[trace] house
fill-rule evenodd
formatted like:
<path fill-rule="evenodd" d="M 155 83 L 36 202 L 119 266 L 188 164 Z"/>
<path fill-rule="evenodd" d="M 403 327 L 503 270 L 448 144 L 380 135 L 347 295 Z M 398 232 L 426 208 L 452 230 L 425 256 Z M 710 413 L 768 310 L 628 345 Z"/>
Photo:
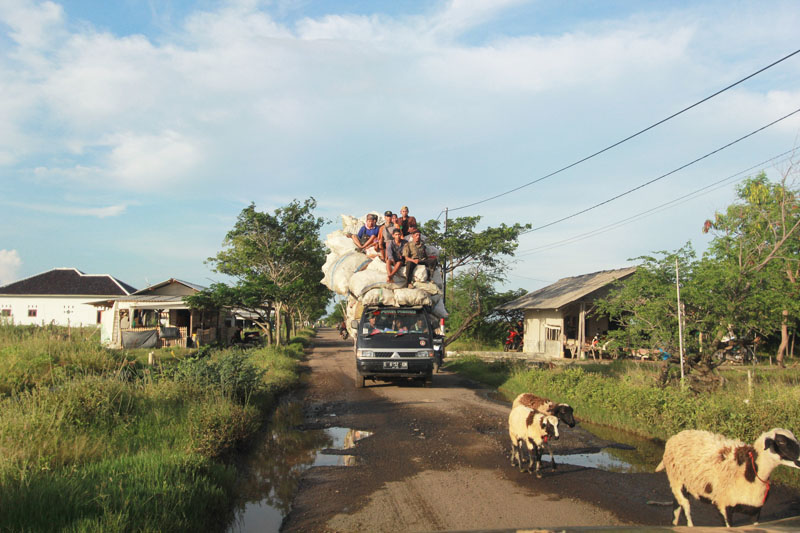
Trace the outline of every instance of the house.
<path fill-rule="evenodd" d="M 607 295 L 612 285 L 617 281 L 626 279 L 636 271 L 636 266 L 622 269 L 601 271 L 589 274 L 564 278 L 551 285 L 529 293 L 515 300 L 499 306 L 499 309 L 512 310 L 524 310 L 524 342 L 523 351 L 557 358 L 564 357 L 565 351 L 573 357 L 578 356 L 583 358 L 585 351 L 591 345 L 586 340 L 605 333 L 613 326 L 607 317 L 586 313 L 593 308 L 594 301 Z"/>
<path fill-rule="evenodd" d="M 201 345 L 216 341 L 228 341 L 233 334 L 235 324 L 231 315 L 225 311 L 213 312 L 206 312 L 190 309 L 183 297 L 200 292 L 205 287 L 173 278 L 167 280 L 130 294 L 107 300 L 94 301 L 94 305 L 111 309 L 103 318 L 101 332 L 101 341 L 113 348 L 154 347 L 177 346 L 188 347 Z"/>
<path fill-rule="evenodd" d="M 129 295 L 135 292 L 135 288 L 109 275 L 86 274 L 75 268 L 57 268 L 0 287 L 0 320 L 19 325 L 32 325 L 52 324 L 66 326 L 95 326 L 101 323 L 107 309 L 88 304 L 101 298 L 115 298 Z"/>

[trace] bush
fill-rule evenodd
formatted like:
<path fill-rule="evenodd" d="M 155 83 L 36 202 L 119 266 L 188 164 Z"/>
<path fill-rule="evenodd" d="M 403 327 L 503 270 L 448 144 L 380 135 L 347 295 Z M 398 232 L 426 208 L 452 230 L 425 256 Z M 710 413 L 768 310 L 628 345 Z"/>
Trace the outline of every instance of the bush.
<path fill-rule="evenodd" d="M 241 406 L 231 401 L 228 397 L 211 395 L 203 402 L 193 406 L 189 413 L 189 432 L 191 440 L 191 452 L 210 458 L 216 458 L 229 454 L 247 441 L 256 431 L 260 424 L 257 409 L 253 406 Z"/>

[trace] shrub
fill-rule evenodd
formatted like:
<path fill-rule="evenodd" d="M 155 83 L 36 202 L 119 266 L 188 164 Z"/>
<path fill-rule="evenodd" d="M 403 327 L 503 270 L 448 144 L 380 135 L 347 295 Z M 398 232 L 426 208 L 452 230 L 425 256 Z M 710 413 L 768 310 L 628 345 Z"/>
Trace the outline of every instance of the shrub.
<path fill-rule="evenodd" d="M 240 406 L 224 396 L 210 395 L 206 400 L 192 407 L 189 412 L 189 432 L 191 440 L 191 452 L 210 458 L 215 458 L 223 456 L 235 450 L 246 441 L 258 428 L 260 423 L 257 409 L 252 406 Z"/>

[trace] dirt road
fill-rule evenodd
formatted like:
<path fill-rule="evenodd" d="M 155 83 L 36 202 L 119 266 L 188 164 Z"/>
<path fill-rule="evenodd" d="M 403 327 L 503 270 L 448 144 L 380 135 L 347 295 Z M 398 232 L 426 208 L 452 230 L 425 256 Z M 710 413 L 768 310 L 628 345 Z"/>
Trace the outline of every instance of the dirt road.
<path fill-rule="evenodd" d="M 423 531 L 637 525 L 665 526 L 671 523 L 671 507 L 648 505 L 648 501 L 671 501 L 665 474 L 623 474 L 563 464 L 553 473 L 546 468 L 542 479 L 519 472 L 509 465 L 507 423 L 509 407 L 486 399 L 484 391 L 472 383 L 446 371 L 434 376 L 433 388 L 423 388 L 419 384 L 393 385 L 377 382 L 364 389 L 354 388 L 354 362 L 351 342 L 340 341 L 334 330 L 322 329 L 308 364 L 310 368 L 308 385 L 303 393 L 306 429 L 339 426 L 374 432 L 347 452 L 356 456 L 356 467 L 314 467 L 304 474 L 290 513 L 283 522 L 283 531 Z M 579 426 L 565 429 L 555 447 L 557 455 L 588 448 L 595 449 L 608 445 Z M 762 521 L 799 514 L 797 497 L 777 487 L 763 511 Z M 720 525 L 718 514 L 706 504 L 692 506 L 695 525 Z"/>

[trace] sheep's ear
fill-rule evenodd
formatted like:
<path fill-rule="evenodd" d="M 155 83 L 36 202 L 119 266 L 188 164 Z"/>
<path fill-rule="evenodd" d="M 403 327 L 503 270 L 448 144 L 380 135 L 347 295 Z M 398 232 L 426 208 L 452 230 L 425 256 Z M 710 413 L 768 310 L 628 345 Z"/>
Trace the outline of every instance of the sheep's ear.
<path fill-rule="evenodd" d="M 764 446 L 765 452 L 766 450 L 770 450 L 777 454 L 777 447 L 774 439 L 770 438 L 766 438 L 765 441 Z"/>

